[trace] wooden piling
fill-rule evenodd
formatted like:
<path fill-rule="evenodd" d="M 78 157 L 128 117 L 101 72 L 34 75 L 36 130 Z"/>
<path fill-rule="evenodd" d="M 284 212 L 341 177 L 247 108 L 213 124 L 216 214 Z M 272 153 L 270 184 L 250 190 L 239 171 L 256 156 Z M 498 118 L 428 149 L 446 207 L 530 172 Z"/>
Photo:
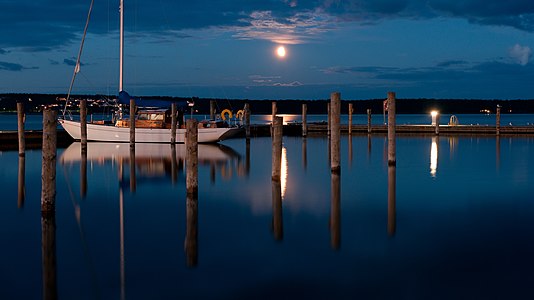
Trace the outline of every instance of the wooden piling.
<path fill-rule="evenodd" d="M 395 92 L 388 92 L 387 102 L 388 122 L 388 165 L 396 165 L 396 115 L 395 96 Z"/>
<path fill-rule="evenodd" d="M 396 231 L 396 165 L 389 165 L 388 168 L 388 215 L 387 232 L 390 237 L 394 236 Z"/>
<path fill-rule="evenodd" d="M 135 146 L 135 112 L 136 108 L 135 101 L 134 99 L 130 99 L 130 146 Z"/>
<path fill-rule="evenodd" d="M 308 104 L 304 103 L 302 105 L 302 135 L 303 137 L 307 137 L 307 105 Z"/>
<path fill-rule="evenodd" d="M 87 102 L 85 99 L 81 99 L 83 100 L 80 100 L 80 120 L 81 140 L 81 148 L 82 152 L 87 150 Z"/>
<path fill-rule="evenodd" d="M 276 101 L 272 101 L 272 114 L 271 131 L 271 136 L 273 135 L 274 121 L 277 114 L 277 106 Z"/>
<path fill-rule="evenodd" d="M 330 221 L 331 241 L 331 245 L 332 249 L 339 250 L 341 243 L 341 209 L 340 196 L 341 192 L 340 181 L 340 174 L 332 172 L 331 175 L 331 204 Z"/>
<path fill-rule="evenodd" d="M 177 120 L 177 110 L 176 103 L 173 102 L 171 105 L 171 144 L 175 144 L 176 142 L 176 138 Z M 210 100 L 210 104 L 212 100 Z"/>
<path fill-rule="evenodd" d="M 210 119 L 213 120 L 215 119 L 216 110 L 215 105 L 215 100 L 210 100 Z"/>
<path fill-rule="evenodd" d="M 496 135 L 500 135 L 500 127 L 501 111 L 501 106 L 499 105 L 497 105 L 496 112 Z"/>
<path fill-rule="evenodd" d="M 19 156 L 24 156 L 25 154 L 25 131 L 24 120 L 25 122 L 24 104 L 21 102 L 17 102 L 17 108 L 18 130 L 18 142 Z"/>
<path fill-rule="evenodd" d="M 340 173 L 340 120 L 341 96 L 339 92 L 335 92 L 331 94 L 331 98 L 330 105 L 331 103 L 330 115 L 330 119 L 331 123 L 330 127 L 331 135 L 331 171 L 334 173 Z"/>
<path fill-rule="evenodd" d="M 435 135 L 439 135 L 439 129 L 440 117 L 439 112 L 438 112 L 435 117 Z"/>
<path fill-rule="evenodd" d="M 274 117 L 273 124 L 272 148 L 272 180 L 276 180 L 280 181 L 281 177 L 281 167 L 282 145 L 283 123 L 283 117 Z"/>
<path fill-rule="evenodd" d="M 43 286 L 42 291 L 43 295 L 42 299 L 49 300 L 57 299 L 57 267 L 56 244 L 56 230 L 55 213 L 52 212 L 41 216 L 41 229 L 42 233 L 41 237 L 42 271 L 42 282 Z"/>
<path fill-rule="evenodd" d="M 348 134 L 351 135 L 352 135 L 352 123 L 353 105 L 352 103 L 349 103 L 348 114 Z"/>
<path fill-rule="evenodd" d="M 329 136 L 330 138 L 331 132 L 331 102 L 327 104 L 327 136 Z"/>
<path fill-rule="evenodd" d="M 57 136 L 57 113 L 49 108 L 45 108 L 43 112 L 43 128 L 42 151 L 42 180 L 41 203 L 41 210 L 43 214 L 54 213 L 55 211 L 56 183 L 56 158 Z"/>
<path fill-rule="evenodd" d="M 250 118 L 251 114 L 250 107 L 249 103 L 245 103 L 244 108 L 245 126 L 246 139 L 249 139 L 250 137 Z"/>
<path fill-rule="evenodd" d="M 186 123 L 186 186 L 187 194 L 198 195 L 198 121 L 195 119 L 188 119 Z"/>
<path fill-rule="evenodd" d="M 367 131 L 369 135 L 372 131 L 372 118 L 371 109 L 367 109 Z"/>

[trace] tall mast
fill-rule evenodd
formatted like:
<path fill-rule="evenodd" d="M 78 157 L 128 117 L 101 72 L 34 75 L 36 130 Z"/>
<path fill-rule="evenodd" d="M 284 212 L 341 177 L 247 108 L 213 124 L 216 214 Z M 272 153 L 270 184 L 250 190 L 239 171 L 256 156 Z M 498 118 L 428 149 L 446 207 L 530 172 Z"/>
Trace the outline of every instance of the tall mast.
<path fill-rule="evenodd" d="M 124 5 L 123 0 L 120 0 L 120 8 L 119 6 L 120 12 L 120 51 L 119 64 L 120 62 L 119 71 L 119 92 L 123 90 L 123 65 L 124 45 Z"/>

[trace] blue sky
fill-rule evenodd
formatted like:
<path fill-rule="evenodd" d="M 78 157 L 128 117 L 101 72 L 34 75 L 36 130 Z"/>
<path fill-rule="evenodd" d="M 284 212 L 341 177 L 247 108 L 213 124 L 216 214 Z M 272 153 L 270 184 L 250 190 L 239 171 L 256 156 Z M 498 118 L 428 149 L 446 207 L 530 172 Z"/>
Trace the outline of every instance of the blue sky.
<path fill-rule="evenodd" d="M 172 96 L 253 99 L 327 99 L 332 91 L 340 91 L 343 99 L 384 98 L 388 91 L 395 91 L 400 98 L 534 99 L 534 0 L 471 0 L 457 1 L 435 0 L 320 0 L 314 1 L 292 0 L 157 0 L 125 0 L 125 66 L 124 89 L 133 95 L 167 95 Z M 70 82 L 90 2 L 86 0 L 0 0 L 0 92 L 66 93 Z M 118 94 L 118 0 L 96 0 L 83 53 L 81 69 L 72 93 Z M 287 55 L 283 59 L 275 56 L 275 48 L 285 45 Z"/>

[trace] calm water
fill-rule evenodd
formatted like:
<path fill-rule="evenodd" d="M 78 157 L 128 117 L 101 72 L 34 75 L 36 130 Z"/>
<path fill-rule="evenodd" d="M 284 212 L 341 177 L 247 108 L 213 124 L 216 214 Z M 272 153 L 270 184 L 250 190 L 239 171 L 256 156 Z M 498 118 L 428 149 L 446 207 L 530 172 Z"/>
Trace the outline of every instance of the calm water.
<path fill-rule="evenodd" d="M 327 139 L 284 137 L 281 184 L 273 185 L 271 179 L 271 138 L 252 138 L 248 151 L 244 139 L 226 140 L 221 147 L 206 145 L 199 147 L 199 191 L 197 205 L 193 199 L 186 199 L 183 146 L 176 146 L 174 159 L 169 145 L 138 145 L 133 157 L 127 144 L 90 144 L 86 165 L 81 163 L 79 143 L 58 151 L 57 172 L 57 202 L 55 226 L 42 225 L 40 211 L 41 151 L 28 150 L 22 170 L 17 152 L 0 152 L 1 219 L 0 285 L 4 299 L 38 299 L 55 288 L 43 288 L 43 279 L 56 278 L 57 295 L 62 299 L 289 299 L 531 299 L 534 292 L 534 137 L 529 137 L 398 137 L 397 142 L 397 167 L 388 169 L 385 137 L 342 136 L 341 177 L 330 176 Z M 23 169 L 25 198 L 19 191 L 22 182 L 18 178 Z M 48 239 L 55 234 L 55 251 Z"/>
<path fill-rule="evenodd" d="M 496 125 L 495 115 L 477 114 L 462 114 L 456 115 L 461 125 Z M 514 125 L 534 125 L 534 114 L 501 114 L 501 126 Z M 397 117 L 397 124 L 401 125 L 418 124 L 431 124 L 431 116 L 422 114 L 399 114 Z M 0 130 L 17 130 L 17 114 L 0 114 Z M 25 130 L 38 130 L 42 129 L 42 114 L 31 114 L 26 116 Z M 270 124 L 271 120 L 271 115 L 251 115 L 251 124 Z M 302 122 L 301 115 L 285 114 L 281 114 L 284 118 L 284 122 Z M 307 115 L 307 122 L 316 122 L 327 121 L 327 115 Z M 353 124 L 367 124 L 367 115 L 358 114 L 353 116 Z M 372 115 L 372 124 L 379 125 L 384 123 L 384 115 L 380 114 Z M 95 120 L 111 119 L 111 115 L 96 115 L 87 117 L 90 120 L 92 116 Z M 452 115 L 440 115 L 440 124 L 447 124 Z M 341 124 L 348 124 L 348 115 L 341 115 Z M 195 117 L 199 119 L 204 119 L 210 117 L 207 115 L 196 115 Z M 186 114 L 186 119 L 190 116 Z"/>

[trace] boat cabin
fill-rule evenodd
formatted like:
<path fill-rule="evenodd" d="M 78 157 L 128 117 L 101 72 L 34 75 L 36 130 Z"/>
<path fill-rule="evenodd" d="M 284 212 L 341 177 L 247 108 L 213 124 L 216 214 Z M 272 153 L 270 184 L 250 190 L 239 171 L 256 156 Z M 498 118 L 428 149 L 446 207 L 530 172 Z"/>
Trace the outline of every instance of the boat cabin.
<path fill-rule="evenodd" d="M 152 109 L 148 110 L 139 110 L 136 115 L 135 122 L 135 128 L 171 128 L 172 120 L 171 110 L 167 109 Z M 221 120 L 203 120 L 198 123 L 198 128 L 225 128 L 229 127 L 227 123 Z M 185 128 L 185 124 L 184 115 L 182 111 L 178 111 L 177 119 L 178 123 L 177 128 Z M 130 127 L 130 119 L 121 119 L 116 122 L 116 127 Z"/>

